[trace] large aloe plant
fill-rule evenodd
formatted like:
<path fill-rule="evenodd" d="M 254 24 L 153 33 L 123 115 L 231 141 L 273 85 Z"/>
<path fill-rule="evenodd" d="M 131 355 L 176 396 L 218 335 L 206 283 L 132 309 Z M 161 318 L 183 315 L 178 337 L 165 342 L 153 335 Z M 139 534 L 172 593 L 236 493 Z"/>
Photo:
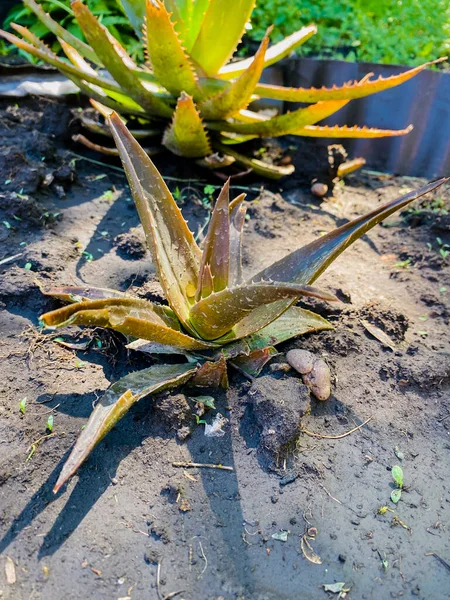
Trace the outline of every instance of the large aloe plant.
<path fill-rule="evenodd" d="M 389 78 L 372 79 L 371 75 L 339 87 L 315 89 L 289 88 L 259 83 L 264 68 L 277 62 L 316 33 L 315 24 L 305 27 L 270 47 L 268 30 L 255 56 L 230 63 L 257 0 L 120 0 L 137 35 L 141 38 L 148 60 L 145 64 L 137 66 L 119 43 L 80 0 L 72 0 L 71 7 L 88 43 L 81 41 L 49 16 L 35 0 L 23 1 L 58 38 L 70 62 L 62 60 L 24 26 L 10 24 L 22 38 L 1 30 L 1 36 L 36 57 L 58 68 L 92 99 L 122 114 L 138 118 L 141 122 L 150 122 L 150 128 L 141 133 L 160 135 L 164 146 L 176 154 L 203 160 L 202 164 L 216 169 L 236 161 L 267 177 L 278 178 L 293 171 L 293 166 L 276 166 L 239 154 L 231 146 L 253 138 L 291 135 L 336 138 L 373 138 L 406 134 L 412 129 L 386 130 L 342 126 L 321 126 L 316 123 L 336 112 L 352 99 L 359 98 L 396 86 L 415 76 L 430 63 L 425 64 Z M 270 117 L 246 109 L 249 103 L 258 97 L 311 104 L 280 116 Z M 99 131 L 98 125 L 85 120 L 86 127 Z M 89 143 L 82 135 L 79 140 Z"/>
<path fill-rule="evenodd" d="M 44 327 L 57 328 L 73 325 L 98 326 L 113 329 L 135 340 L 128 346 L 148 353 L 185 355 L 187 361 L 177 364 L 158 364 L 126 376 L 112 385 L 95 408 L 64 467 L 55 487 L 56 492 L 76 470 L 94 447 L 135 402 L 147 395 L 188 382 L 197 386 L 227 386 L 227 361 L 246 375 L 256 376 L 275 352 L 275 345 L 302 334 L 332 328 L 323 317 L 294 305 L 301 296 L 313 296 L 332 301 L 335 297 L 310 286 L 329 265 L 351 244 L 382 220 L 446 181 L 442 179 L 380 207 L 342 226 L 299 249 L 250 278 L 245 277 L 242 270 L 242 238 L 246 211 L 245 194 L 229 201 L 229 183 L 225 184 L 215 204 L 203 248 L 199 248 L 166 184 L 149 157 L 130 133 L 117 114 L 113 113 L 109 120 L 165 296 L 170 306 L 159 305 L 112 290 L 87 287 L 67 287 L 48 290 L 47 294 L 72 303 L 41 316 Z"/>

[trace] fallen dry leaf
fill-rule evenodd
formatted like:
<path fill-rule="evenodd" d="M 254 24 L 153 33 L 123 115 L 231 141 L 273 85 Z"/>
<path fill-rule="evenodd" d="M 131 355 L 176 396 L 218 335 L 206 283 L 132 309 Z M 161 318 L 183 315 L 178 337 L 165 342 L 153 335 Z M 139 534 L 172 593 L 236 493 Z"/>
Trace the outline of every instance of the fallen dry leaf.
<path fill-rule="evenodd" d="M 315 564 L 322 564 L 322 561 L 319 555 L 315 553 L 309 541 L 309 537 L 306 533 L 301 540 L 301 549 L 303 554 L 307 560 Z"/>
<path fill-rule="evenodd" d="M 14 563 L 12 559 L 8 556 L 6 559 L 5 567 L 5 571 L 6 579 L 8 585 L 12 585 L 16 583 L 16 572 Z"/>
<path fill-rule="evenodd" d="M 396 352 L 396 347 L 394 343 L 388 335 L 383 331 L 379 328 L 365 320 L 361 318 L 361 323 L 368 332 L 385 346 L 389 347 L 392 351 Z"/>

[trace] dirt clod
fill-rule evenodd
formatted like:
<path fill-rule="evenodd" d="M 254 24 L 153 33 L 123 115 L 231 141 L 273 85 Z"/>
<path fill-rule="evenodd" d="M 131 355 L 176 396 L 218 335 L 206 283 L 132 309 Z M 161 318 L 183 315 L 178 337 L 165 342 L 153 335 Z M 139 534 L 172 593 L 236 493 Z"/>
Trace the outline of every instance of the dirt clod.
<path fill-rule="evenodd" d="M 262 429 L 260 441 L 260 450 L 267 455 L 272 462 L 283 456 L 289 448 L 297 439 L 302 418 L 310 409 L 310 400 L 308 388 L 295 378 L 276 379 L 270 376 L 264 376 L 255 380 L 248 394 L 254 405 L 254 410 L 257 422 Z"/>

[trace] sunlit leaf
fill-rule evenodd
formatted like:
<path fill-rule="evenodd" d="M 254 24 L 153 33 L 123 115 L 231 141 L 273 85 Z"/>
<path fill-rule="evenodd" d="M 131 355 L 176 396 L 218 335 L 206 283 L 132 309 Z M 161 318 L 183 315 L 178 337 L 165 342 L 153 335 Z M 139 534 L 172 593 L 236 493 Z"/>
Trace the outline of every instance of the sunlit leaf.
<path fill-rule="evenodd" d="M 313 35 L 318 31 L 316 25 L 309 25 L 294 33 L 275 44 L 270 47 L 266 53 L 264 67 L 272 65 L 288 55 L 296 48 L 307 41 Z M 225 79 L 233 79 L 245 71 L 251 64 L 253 57 L 231 63 L 221 68 L 219 72 L 219 76 Z"/>
<path fill-rule="evenodd" d="M 216 202 L 212 213 L 207 235 L 204 243 L 196 299 L 208 296 L 213 292 L 217 292 L 222 290 L 227 287 L 229 274 L 230 248 L 230 229 L 229 206 L 229 179 L 223 187 Z"/>
<path fill-rule="evenodd" d="M 399 74 L 384 78 L 370 79 L 373 74 L 366 75 L 361 81 L 348 83 L 341 86 L 334 86 L 331 88 L 290 88 L 266 84 L 259 84 L 254 92 L 262 97 L 282 100 L 290 102 L 312 102 L 361 98 L 399 85 L 409 80 L 426 68 L 440 62 L 444 59 L 439 59 L 424 64 Z"/>
<path fill-rule="evenodd" d="M 258 51 L 249 67 L 234 81 L 225 90 L 201 103 L 199 107 L 203 118 L 221 119 L 225 119 L 238 113 L 241 109 L 245 109 L 250 101 L 255 87 L 262 73 L 264 66 L 264 59 L 269 41 L 269 31 L 262 41 Z"/>
<path fill-rule="evenodd" d="M 172 122 L 167 128 L 164 133 L 163 140 L 163 144 L 175 154 L 190 157 L 200 157 L 211 154 L 212 152 L 208 137 L 200 116 L 191 97 L 182 91 L 177 103 Z"/>
<path fill-rule="evenodd" d="M 246 194 L 242 193 L 231 202 L 229 207 L 230 213 L 229 247 L 230 249 L 229 274 L 229 285 L 232 286 L 240 285 L 243 281 L 242 266 L 242 242 L 247 206 L 244 202 Z"/>
<path fill-rule="evenodd" d="M 100 61 L 91 47 L 68 31 L 53 19 L 50 16 L 35 0 L 23 0 L 23 4 L 30 8 L 36 15 L 41 22 L 53 33 L 78 50 L 81 54 L 81 55 L 95 63 L 101 65 Z"/>
<path fill-rule="evenodd" d="M 196 303 L 192 308 L 190 313 L 192 326 L 203 339 L 212 340 L 219 338 L 230 332 L 232 328 L 246 317 L 250 328 L 254 310 L 284 299 L 293 299 L 303 296 L 312 296 L 334 301 L 335 297 L 308 286 L 284 285 L 275 282 L 273 283 L 265 283 L 245 285 L 233 288 L 228 288 L 220 292 L 214 293 Z M 267 322 L 261 324 L 260 318 L 255 318 L 254 327 L 250 333 L 264 326 Z"/>
<path fill-rule="evenodd" d="M 257 0 L 235 0 L 232 6 L 224 0 L 210 0 L 209 4 L 202 22 L 200 30 L 192 49 L 191 54 L 195 61 L 199 63 L 207 75 L 214 75 L 231 58 L 244 32 L 245 25 L 249 19 Z"/>
<path fill-rule="evenodd" d="M 174 346 L 189 350 L 198 350 L 211 348 L 211 344 L 191 337 L 182 332 L 177 318 L 170 308 L 153 304 L 147 301 L 129 298 L 114 298 L 103 300 L 81 301 L 45 314 L 41 316 L 41 321 L 47 328 L 59 328 L 74 325 L 80 325 L 93 327 L 97 326 L 112 329 L 129 336 Z"/>
<path fill-rule="evenodd" d="M 295 168 L 293 165 L 276 165 L 267 163 L 258 159 L 250 158 L 226 146 L 217 142 L 214 142 L 214 148 L 221 151 L 226 155 L 232 156 L 236 161 L 236 162 L 253 171 L 257 174 L 268 178 L 277 180 L 294 172 Z"/>
<path fill-rule="evenodd" d="M 245 134 L 255 135 L 261 137 L 281 136 L 290 134 L 307 125 L 311 125 L 335 113 L 348 103 L 348 100 L 338 101 L 322 102 L 281 115 L 263 121 L 251 123 L 247 123 L 223 121 L 208 121 L 206 124 L 209 129 Z"/>
<path fill-rule="evenodd" d="M 193 303 L 197 286 L 201 252 L 184 220 L 180 210 L 161 176 L 152 162 L 129 132 L 118 116 L 113 114 L 109 120 L 122 161 L 154 261 L 158 271 L 159 279 L 170 304 L 182 322 L 189 328 L 189 307 Z"/>
<path fill-rule="evenodd" d="M 349 127 L 345 125 L 343 126 L 324 126 L 311 125 L 301 128 L 292 133 L 294 135 L 309 137 L 342 138 L 360 138 L 364 139 L 375 138 L 389 137 L 406 135 L 412 131 L 413 127 L 412 125 L 400 130 L 385 130 L 381 129 L 355 126 Z"/>
<path fill-rule="evenodd" d="M 75 472 L 84 461 L 96 445 L 126 413 L 133 404 L 147 395 L 165 390 L 180 385 L 188 380 L 196 371 L 198 367 L 187 364 L 175 365 L 155 365 L 147 369 L 132 373 L 124 377 L 112 385 L 105 393 L 101 400 L 96 406 L 86 426 L 82 431 L 77 442 L 64 466 L 53 490 L 55 494 Z"/>
<path fill-rule="evenodd" d="M 127 297 L 127 294 L 112 289 L 95 287 L 86 285 L 87 286 L 65 286 L 46 289 L 41 287 L 40 290 L 44 295 L 50 296 L 69 303 L 91 300 L 96 300 L 118 298 L 122 298 Z"/>
<path fill-rule="evenodd" d="M 71 5 L 85 36 L 108 71 L 126 93 L 151 114 L 170 117 L 172 111 L 168 105 L 148 91 L 131 69 L 133 64 L 130 58 L 104 27 L 80 0 L 73 0 Z"/>
<path fill-rule="evenodd" d="M 155 75 L 160 83 L 176 97 L 182 92 L 192 95 L 196 95 L 200 92 L 194 70 L 189 60 L 163 2 L 159 0 L 149 0 L 147 3 L 146 40 L 148 55 Z"/>

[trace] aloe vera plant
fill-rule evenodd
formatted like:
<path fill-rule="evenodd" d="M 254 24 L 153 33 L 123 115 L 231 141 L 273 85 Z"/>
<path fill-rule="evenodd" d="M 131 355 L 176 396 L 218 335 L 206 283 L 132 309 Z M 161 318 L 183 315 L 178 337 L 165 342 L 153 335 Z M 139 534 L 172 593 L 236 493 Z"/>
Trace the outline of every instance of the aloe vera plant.
<path fill-rule="evenodd" d="M 87 42 L 80 40 L 51 18 L 36 0 L 24 0 L 24 4 L 32 10 L 47 28 L 57 36 L 70 62 L 62 60 L 28 29 L 15 23 L 10 25 L 22 38 L 8 32 L 0 31 L 1 36 L 32 55 L 58 68 L 96 103 L 97 108 L 107 107 L 138 121 L 145 128 L 139 134 L 160 136 L 163 145 L 175 154 L 200 160 L 205 167 L 220 168 L 236 162 L 265 176 L 276 178 L 292 173 L 293 165 L 277 166 L 240 154 L 232 146 L 253 138 L 289 135 L 336 138 L 374 138 L 407 134 L 412 127 L 396 130 L 340 126 L 321 126 L 316 124 L 336 112 L 351 100 L 385 90 L 409 80 L 432 63 L 427 63 L 390 78 L 372 79 L 372 73 L 358 81 L 328 88 L 290 88 L 260 83 L 264 68 L 280 60 L 316 33 L 315 25 L 307 26 L 269 47 L 269 28 L 255 56 L 230 63 L 257 0 L 121 0 L 123 8 L 142 43 L 148 60 L 144 65 L 136 65 L 120 44 L 80 0 L 72 0 L 71 8 Z M 247 109 L 248 105 L 257 97 L 304 103 L 311 105 L 273 118 Z M 108 130 L 87 119 L 82 119 L 86 128 L 109 135 Z M 85 136 L 77 136 L 79 140 L 101 151 L 103 146 L 92 145 Z M 103 148 L 106 153 L 112 153 L 110 148 Z"/>
<path fill-rule="evenodd" d="M 241 194 L 230 201 L 228 181 L 224 186 L 215 204 L 202 250 L 198 246 L 166 184 L 151 160 L 117 115 L 113 112 L 109 120 L 144 230 L 146 238 L 168 305 L 159 305 L 112 290 L 92 287 L 61 287 L 44 292 L 71 304 L 41 315 L 41 323 L 49 329 L 74 325 L 97 326 L 113 329 L 132 339 L 128 347 L 152 354 L 178 354 L 186 360 L 177 364 L 157 364 L 125 376 L 110 387 L 96 406 L 63 469 L 54 489 L 58 490 L 76 470 L 96 445 L 135 402 L 147 395 L 187 383 L 197 386 L 228 386 L 227 362 L 249 377 L 257 376 L 276 351 L 274 346 L 296 336 L 333 327 L 321 316 L 294 305 L 301 296 L 311 296 L 333 301 L 336 297 L 310 286 L 319 276 L 346 248 L 382 220 L 443 183 L 443 179 L 412 192 L 342 226 L 297 250 L 250 278 L 244 275 L 242 267 L 242 239 L 246 210 L 245 194 Z"/>

